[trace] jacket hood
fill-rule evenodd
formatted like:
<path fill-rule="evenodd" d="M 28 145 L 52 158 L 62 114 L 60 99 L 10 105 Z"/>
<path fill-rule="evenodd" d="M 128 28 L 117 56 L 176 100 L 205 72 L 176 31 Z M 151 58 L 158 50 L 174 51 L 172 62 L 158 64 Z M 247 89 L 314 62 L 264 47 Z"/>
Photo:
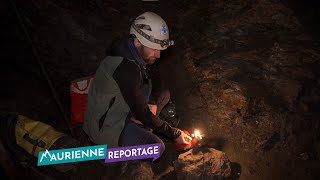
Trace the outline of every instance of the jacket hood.
<path fill-rule="evenodd" d="M 119 56 L 123 57 L 127 59 L 134 59 L 134 57 L 129 48 L 128 43 L 129 39 L 133 39 L 132 38 L 131 36 L 122 36 L 122 37 L 115 39 L 112 43 L 109 50 L 109 54 L 107 55 L 115 56 Z"/>
<path fill-rule="evenodd" d="M 142 58 L 136 47 L 134 46 L 133 37 L 129 35 L 130 36 L 125 36 L 117 39 L 112 42 L 109 55 L 114 56 L 119 56 L 123 57 L 127 59 L 133 60 L 138 64 L 144 67 L 146 66 L 146 63 Z"/>

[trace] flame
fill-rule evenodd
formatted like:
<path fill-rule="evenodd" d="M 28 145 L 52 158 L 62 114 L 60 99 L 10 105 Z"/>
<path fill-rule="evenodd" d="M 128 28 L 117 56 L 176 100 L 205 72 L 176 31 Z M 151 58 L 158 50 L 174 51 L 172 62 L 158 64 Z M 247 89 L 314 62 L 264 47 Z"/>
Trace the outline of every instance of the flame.
<path fill-rule="evenodd" d="M 202 135 L 201 135 L 199 130 L 195 129 L 194 134 L 192 134 L 192 137 L 199 139 L 202 139 Z"/>

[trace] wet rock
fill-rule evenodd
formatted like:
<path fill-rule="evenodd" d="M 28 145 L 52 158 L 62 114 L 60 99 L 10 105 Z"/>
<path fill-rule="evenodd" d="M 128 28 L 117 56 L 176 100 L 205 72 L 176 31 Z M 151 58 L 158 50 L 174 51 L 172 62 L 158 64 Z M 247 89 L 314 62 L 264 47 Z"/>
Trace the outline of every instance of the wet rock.
<path fill-rule="evenodd" d="M 286 79 L 276 78 L 276 76 L 273 80 L 274 86 L 274 93 L 282 96 L 287 103 L 291 106 L 292 106 L 294 102 L 295 102 L 298 95 L 302 88 L 301 89 L 301 85 L 298 81 L 290 79 Z"/>
<path fill-rule="evenodd" d="M 136 161 L 128 161 L 124 162 L 121 168 L 121 176 L 120 174 L 121 179 L 128 179 L 141 180 L 145 180 L 156 179 L 151 166 L 151 163 L 152 162 L 135 160 Z"/>
<path fill-rule="evenodd" d="M 201 178 L 208 179 L 221 179 L 229 177 L 231 174 L 231 164 L 224 152 L 211 148 L 207 148 L 199 150 L 192 149 L 184 153 L 179 155 L 178 160 L 174 162 L 174 165 L 177 176 L 177 179 L 197 179 Z"/>

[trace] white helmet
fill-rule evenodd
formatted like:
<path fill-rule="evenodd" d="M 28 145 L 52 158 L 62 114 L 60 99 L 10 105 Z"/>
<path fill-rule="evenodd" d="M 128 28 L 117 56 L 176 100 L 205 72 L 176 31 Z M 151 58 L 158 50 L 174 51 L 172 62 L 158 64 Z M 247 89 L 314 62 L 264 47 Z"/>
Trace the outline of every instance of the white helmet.
<path fill-rule="evenodd" d="M 174 45 L 174 42 L 171 40 L 169 40 L 169 31 L 166 22 L 158 15 L 152 12 L 145 12 L 137 17 L 132 24 L 130 30 L 130 34 L 134 34 L 141 43 L 143 45 L 150 48 L 160 50 L 164 50 L 169 46 Z"/>

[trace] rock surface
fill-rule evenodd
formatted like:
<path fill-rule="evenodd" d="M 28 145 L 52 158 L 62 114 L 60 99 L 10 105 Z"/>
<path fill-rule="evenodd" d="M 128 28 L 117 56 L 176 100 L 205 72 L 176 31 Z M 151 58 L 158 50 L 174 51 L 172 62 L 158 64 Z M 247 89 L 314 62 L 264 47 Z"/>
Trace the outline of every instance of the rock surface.
<path fill-rule="evenodd" d="M 184 153 L 179 155 L 178 160 L 174 164 L 175 170 L 177 175 L 177 179 L 197 179 L 201 178 L 208 179 L 223 179 L 229 177 L 231 174 L 231 164 L 224 152 L 217 150 L 213 148 L 202 149 L 197 151 L 196 149 L 192 149 Z"/>
<path fill-rule="evenodd" d="M 144 161 L 134 160 L 136 161 L 130 161 L 124 162 L 121 168 L 121 173 L 120 178 L 123 179 L 146 180 L 156 179 L 156 178 L 153 172 L 152 167 L 150 162 Z"/>

